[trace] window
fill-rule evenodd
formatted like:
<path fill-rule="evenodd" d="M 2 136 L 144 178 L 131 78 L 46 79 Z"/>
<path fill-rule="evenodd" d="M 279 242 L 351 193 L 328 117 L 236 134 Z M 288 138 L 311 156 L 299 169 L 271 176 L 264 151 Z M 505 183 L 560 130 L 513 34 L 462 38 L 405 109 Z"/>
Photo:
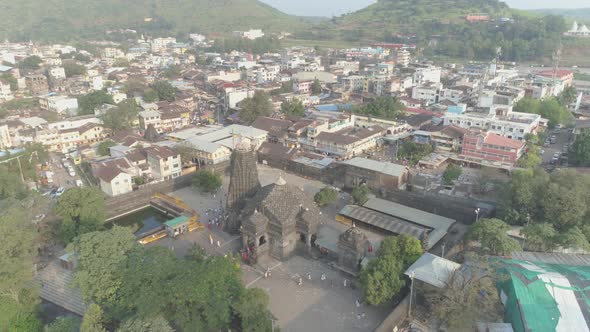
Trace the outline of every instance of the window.
<path fill-rule="evenodd" d="M 175 164 L 174 163 L 173 168 L 178 168 L 179 166 L 179 164 Z"/>

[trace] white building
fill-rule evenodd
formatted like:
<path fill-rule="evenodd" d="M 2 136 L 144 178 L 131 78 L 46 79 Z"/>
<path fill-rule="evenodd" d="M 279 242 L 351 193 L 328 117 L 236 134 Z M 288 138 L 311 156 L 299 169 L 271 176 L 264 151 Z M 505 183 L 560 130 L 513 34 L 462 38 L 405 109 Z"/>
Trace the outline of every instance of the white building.
<path fill-rule="evenodd" d="M 13 146 L 8 126 L 6 125 L 0 125 L 0 150 L 4 150 L 9 148 Z"/>
<path fill-rule="evenodd" d="M 397 55 L 396 60 L 397 64 L 401 66 L 406 67 L 408 66 L 411 60 L 411 56 L 410 52 L 406 49 L 404 48 L 402 48 L 397 51 Z"/>
<path fill-rule="evenodd" d="M 425 102 L 427 106 L 433 104 L 438 103 L 439 99 L 439 90 L 443 88 L 441 83 L 436 83 L 434 84 L 428 84 L 416 86 L 412 89 L 412 94 L 411 98 L 413 99 L 420 100 Z"/>
<path fill-rule="evenodd" d="M 590 37 L 590 29 L 584 24 L 579 25 L 577 21 L 574 21 L 574 22 L 570 30 L 564 33 L 564 35 L 568 36 L 577 37 Z"/>
<path fill-rule="evenodd" d="M 413 76 L 415 86 L 416 85 L 422 85 L 428 82 L 433 83 L 440 83 L 441 77 L 441 68 L 432 66 L 431 67 L 417 68 Z"/>
<path fill-rule="evenodd" d="M 78 103 L 77 98 L 73 98 L 65 96 L 50 96 L 52 97 L 40 98 L 39 101 L 40 108 L 46 110 L 58 113 L 59 114 L 66 113 L 71 114 L 75 114 L 78 108 Z"/>
<path fill-rule="evenodd" d="M 117 167 L 108 167 L 104 166 L 106 167 L 101 167 L 95 172 L 100 181 L 100 186 L 102 191 L 108 196 L 112 197 L 128 193 L 133 191 L 132 184 L 132 177 L 128 174 L 122 170 Z"/>
<path fill-rule="evenodd" d="M 65 69 L 62 67 L 51 67 L 48 72 L 50 77 L 53 79 L 57 80 L 64 79 L 66 78 Z"/>
<path fill-rule="evenodd" d="M 162 146 L 153 146 L 147 149 L 146 148 L 149 166 L 152 171 L 152 174 L 155 179 L 162 179 L 166 180 L 178 177 L 181 175 L 182 167 L 180 154 L 174 150 L 170 148 Z"/>
<path fill-rule="evenodd" d="M 251 29 L 247 31 L 235 31 L 233 32 L 233 36 L 237 38 L 243 38 L 253 40 L 264 37 L 264 32 L 260 29 Z"/>
<path fill-rule="evenodd" d="M 14 97 L 12 93 L 11 88 L 9 83 L 0 79 L 0 103 L 12 100 Z"/>
<path fill-rule="evenodd" d="M 110 59 L 124 58 L 126 57 L 124 52 L 121 50 L 117 48 L 107 47 L 109 48 L 104 48 L 101 53 L 101 57 L 104 58 L 112 58 Z"/>
<path fill-rule="evenodd" d="M 175 44 L 176 42 L 176 38 L 170 37 L 166 37 L 168 38 L 156 38 L 151 41 L 151 51 L 155 53 L 165 51 L 170 44 Z"/>

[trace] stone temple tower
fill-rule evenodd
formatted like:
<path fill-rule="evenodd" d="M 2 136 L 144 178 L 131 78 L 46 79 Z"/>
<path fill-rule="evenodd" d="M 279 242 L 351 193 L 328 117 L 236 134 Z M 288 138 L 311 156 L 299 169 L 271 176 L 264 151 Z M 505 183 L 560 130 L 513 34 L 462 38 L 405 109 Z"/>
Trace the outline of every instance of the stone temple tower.
<path fill-rule="evenodd" d="M 260 187 L 256 163 L 256 157 L 255 153 L 251 148 L 249 144 L 245 142 L 240 142 L 234 150 L 231 157 L 230 172 L 230 181 L 227 200 L 227 209 L 229 213 L 229 217 L 224 226 L 224 230 L 230 233 L 238 233 L 242 222 L 238 218 L 238 216 L 250 198 L 251 198 L 259 191 Z"/>

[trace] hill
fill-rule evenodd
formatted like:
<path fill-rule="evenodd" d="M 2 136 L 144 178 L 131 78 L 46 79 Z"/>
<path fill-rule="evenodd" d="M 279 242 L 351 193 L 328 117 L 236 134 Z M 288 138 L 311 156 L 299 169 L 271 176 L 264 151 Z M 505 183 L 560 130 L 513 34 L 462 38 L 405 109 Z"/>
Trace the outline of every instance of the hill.
<path fill-rule="evenodd" d="M 578 9 L 543 9 L 533 10 L 533 12 L 541 14 L 561 15 L 567 18 L 577 19 L 586 22 L 590 22 L 590 8 L 580 8 Z"/>
<path fill-rule="evenodd" d="M 441 55 L 453 58 L 466 58 L 484 60 L 492 59 L 498 46 L 503 48 L 503 60 L 518 61 L 545 58 L 551 55 L 558 44 L 562 32 L 566 30 L 565 20 L 561 17 L 536 15 L 529 12 L 511 9 L 503 2 L 496 0 L 382 0 L 364 9 L 331 20 L 295 34 L 296 39 L 317 39 L 321 40 L 338 39 L 365 45 L 367 41 L 384 42 L 399 42 L 416 44 L 421 53 L 428 56 Z M 465 17 L 470 14 L 481 14 L 488 15 L 490 20 L 483 22 L 468 22 Z"/>
<path fill-rule="evenodd" d="M 224 33 L 239 29 L 259 28 L 270 31 L 282 31 L 295 29 L 303 24 L 303 20 L 286 14 L 256 0 L 52 0 L 0 0 L 0 41 L 6 38 L 22 40 L 58 41 L 63 40 L 93 38 L 102 36 L 106 30 L 128 28 L 158 35 L 174 35 L 192 32 L 215 32 Z"/>

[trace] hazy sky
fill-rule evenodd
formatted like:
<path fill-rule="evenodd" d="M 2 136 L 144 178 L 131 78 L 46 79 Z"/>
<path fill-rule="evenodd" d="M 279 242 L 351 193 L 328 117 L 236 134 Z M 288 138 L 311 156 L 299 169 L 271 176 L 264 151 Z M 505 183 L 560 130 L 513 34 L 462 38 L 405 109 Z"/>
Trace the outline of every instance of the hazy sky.
<path fill-rule="evenodd" d="M 363 8 L 372 3 L 376 2 L 376 0 L 260 0 L 269 4 L 287 13 L 296 15 L 307 16 L 325 16 L 340 15 L 344 13 L 354 11 Z M 590 7 L 590 0 L 562 0 L 558 1 L 554 0 L 505 0 L 512 7 L 525 9 L 538 8 L 579 8 Z"/>

